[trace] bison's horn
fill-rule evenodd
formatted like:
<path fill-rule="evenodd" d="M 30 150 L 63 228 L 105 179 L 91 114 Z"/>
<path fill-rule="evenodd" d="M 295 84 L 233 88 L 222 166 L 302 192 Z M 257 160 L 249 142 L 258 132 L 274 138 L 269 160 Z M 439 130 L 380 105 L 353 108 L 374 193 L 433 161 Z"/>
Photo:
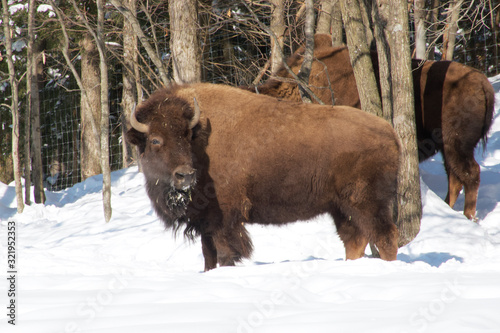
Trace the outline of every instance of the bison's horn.
<path fill-rule="evenodd" d="M 149 127 L 147 124 L 141 123 L 136 119 L 135 112 L 136 107 L 134 104 L 134 107 L 131 113 L 130 118 L 130 123 L 133 128 L 138 131 L 143 133 L 147 133 L 149 129 Z"/>
<path fill-rule="evenodd" d="M 196 98 L 194 98 L 194 115 L 189 124 L 189 128 L 191 129 L 195 127 L 198 123 L 200 118 L 200 109 L 198 104 Z"/>

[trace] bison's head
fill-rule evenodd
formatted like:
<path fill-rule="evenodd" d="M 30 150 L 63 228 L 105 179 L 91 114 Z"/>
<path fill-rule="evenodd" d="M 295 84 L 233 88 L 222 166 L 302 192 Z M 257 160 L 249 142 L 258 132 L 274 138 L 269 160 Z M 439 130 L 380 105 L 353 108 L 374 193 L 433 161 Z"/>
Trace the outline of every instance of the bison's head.
<path fill-rule="evenodd" d="M 139 147 L 143 171 L 146 179 L 146 185 L 148 194 L 156 211 L 167 227 L 176 227 L 187 221 L 186 216 L 187 206 L 191 200 L 191 191 L 196 181 L 196 171 L 193 167 L 192 151 L 191 144 L 193 136 L 193 128 L 199 123 L 200 111 L 195 99 L 194 109 L 184 100 L 173 96 L 166 99 L 165 95 L 155 94 L 139 105 L 130 118 L 131 129 L 127 133 L 127 140 Z"/>

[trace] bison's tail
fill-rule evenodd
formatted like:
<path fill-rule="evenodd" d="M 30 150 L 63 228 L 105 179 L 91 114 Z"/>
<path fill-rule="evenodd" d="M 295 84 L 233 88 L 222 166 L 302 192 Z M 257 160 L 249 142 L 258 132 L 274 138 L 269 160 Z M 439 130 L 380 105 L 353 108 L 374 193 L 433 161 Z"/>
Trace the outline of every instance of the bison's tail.
<path fill-rule="evenodd" d="M 489 130 L 492 124 L 493 120 L 494 107 L 495 99 L 495 93 L 493 87 L 489 81 L 489 80 L 485 79 L 483 83 L 483 89 L 485 96 L 485 111 L 484 120 L 481 137 L 483 144 L 483 151 L 486 151 L 487 135 Z"/>

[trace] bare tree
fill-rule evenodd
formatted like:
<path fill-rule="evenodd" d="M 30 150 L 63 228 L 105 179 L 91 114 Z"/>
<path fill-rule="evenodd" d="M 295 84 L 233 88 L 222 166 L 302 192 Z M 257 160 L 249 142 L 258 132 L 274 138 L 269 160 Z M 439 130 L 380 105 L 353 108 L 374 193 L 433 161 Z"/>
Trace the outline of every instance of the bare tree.
<path fill-rule="evenodd" d="M 197 0 L 185 0 L 183 1 L 169 0 L 170 30 L 171 34 L 170 45 L 173 68 L 173 72 L 174 80 L 179 83 L 188 83 L 199 82 L 201 79 L 201 59 L 198 28 L 198 11 Z"/>
<path fill-rule="evenodd" d="M 35 42 L 34 22 L 35 4 L 35 0 L 30 0 L 28 17 L 28 45 L 27 68 L 28 108 L 31 114 L 30 120 L 31 138 L 31 153 L 32 165 L 31 170 L 34 188 L 34 195 L 35 203 L 44 203 L 46 199 L 43 184 L 43 170 L 41 148 L 40 109 L 39 84 L 43 69 L 42 60 L 42 51 L 40 48 L 40 42 Z"/>
<path fill-rule="evenodd" d="M 371 49 L 374 38 L 373 35 L 371 19 L 371 15 L 372 1 L 370 0 L 359 0 L 360 10 L 362 21 L 364 28 L 366 43 L 367 44 L 369 49 Z"/>
<path fill-rule="evenodd" d="M 31 130 L 32 128 L 32 152 L 33 166 L 32 170 L 33 178 L 35 203 L 45 203 L 46 198 L 44 189 L 43 180 L 42 144 L 41 136 L 40 113 L 40 104 L 39 83 L 41 79 L 43 69 L 42 58 L 42 52 L 37 49 L 35 54 L 34 63 L 34 67 L 36 82 L 33 79 L 34 86 L 31 91 L 32 121 Z"/>
<path fill-rule="evenodd" d="M 97 77 L 89 86 L 89 80 L 84 82 L 73 65 L 69 56 L 69 38 L 62 13 L 53 0 L 49 0 L 55 12 L 63 34 L 62 51 L 67 64 L 70 68 L 77 82 L 81 92 L 81 109 L 85 108 L 91 110 L 92 102 L 98 101 L 98 104 L 93 106 L 94 111 L 98 112 L 99 116 L 89 115 L 87 123 L 82 126 L 87 126 L 87 133 L 93 133 L 93 138 L 87 139 L 97 146 L 98 152 L 98 167 L 103 171 L 103 200 L 105 220 L 109 221 L 111 217 L 111 200 L 109 157 L 109 114 L 107 65 L 105 60 L 104 47 L 104 43 L 102 37 L 102 28 L 104 17 L 102 8 L 103 4 L 98 0 L 98 32 L 94 31 L 74 0 L 71 1 L 73 8 L 77 14 L 82 24 L 87 28 L 81 43 L 82 49 L 82 74 L 88 75 L 85 71 L 93 71 L 93 77 Z M 83 136 L 84 130 L 82 127 L 82 143 L 88 143 Z M 85 176 L 82 171 L 82 178 Z M 89 61 L 94 62 L 89 65 Z M 95 65 L 97 61 L 97 70 Z M 90 52 L 93 53 L 88 57 Z M 98 55 L 96 60 L 96 52 Z M 91 97 L 93 93 L 97 93 Z"/>
<path fill-rule="evenodd" d="M 279 69 L 280 69 L 283 62 L 282 52 L 281 54 L 277 48 L 283 49 L 284 44 L 285 22 L 285 11 L 284 0 L 271 0 L 271 18 L 270 27 L 277 39 L 271 38 L 271 73 L 275 73 Z"/>
<path fill-rule="evenodd" d="M 343 0 L 334 0 L 334 2 L 332 10 L 332 19 L 331 23 L 332 39 L 332 44 L 335 48 L 335 46 L 340 46 L 344 45 L 343 36 L 343 27 L 342 14 L 341 10 L 340 3 Z"/>
<path fill-rule="evenodd" d="M 347 44 L 359 94 L 362 109 L 378 116 L 382 116 L 382 107 L 370 54 L 369 46 L 367 43 L 368 38 L 366 34 L 365 25 L 363 24 L 361 0 L 340 0 L 343 20 L 347 38 Z"/>
<path fill-rule="evenodd" d="M 104 6 L 102 0 L 97 0 L 98 19 L 97 22 L 97 30 L 96 34 L 92 33 L 98 47 L 100 61 L 99 64 L 100 71 L 101 103 L 101 134 L 100 141 L 101 145 L 100 149 L 101 153 L 101 167 L 103 175 L 103 205 L 105 221 L 109 222 L 112 216 L 111 197 L 111 180 L 109 158 L 109 121 L 108 80 L 108 71 L 107 60 L 105 52 L 104 35 L 103 31 L 104 21 Z"/>
<path fill-rule="evenodd" d="M 154 64 L 159 73 L 162 84 L 166 86 L 170 84 L 170 81 L 168 77 L 168 72 L 161 59 L 157 51 L 155 51 L 149 41 L 148 37 L 144 33 L 137 19 L 131 11 L 124 5 L 122 1 L 118 0 L 109 0 L 126 19 L 130 24 L 134 32 L 143 46 L 151 60 Z"/>
<path fill-rule="evenodd" d="M 323 105 L 323 101 L 316 96 L 311 90 L 308 86 L 307 82 L 305 82 L 299 78 L 297 74 L 296 75 L 288 65 L 285 60 L 283 63 L 284 68 L 286 69 L 288 73 L 299 86 L 306 91 L 308 95 L 314 99 L 316 103 Z M 244 1 L 243 3 L 258 25 L 261 29 L 271 36 L 272 39 L 277 39 L 277 38 L 271 29 L 261 22 L 253 10 Z M 283 58 L 285 58 L 282 48 L 278 48 L 278 50 L 282 55 Z"/>
<path fill-rule="evenodd" d="M 390 54 L 389 43 L 386 32 L 388 22 L 386 17 L 387 13 L 384 12 L 376 6 L 372 6 L 372 20 L 374 23 L 374 35 L 376 42 L 376 46 L 378 54 L 379 81 L 382 106 L 382 117 L 392 124 L 393 116 L 393 99 L 392 78 L 390 66 Z"/>
<path fill-rule="evenodd" d="M 429 45 L 427 53 L 426 59 L 433 60 L 435 59 L 435 44 L 437 40 L 438 21 L 439 11 L 439 6 L 440 0 L 430 0 L 431 2 L 429 11 L 427 17 L 427 27 L 426 31 L 427 37 L 427 41 Z"/>
<path fill-rule="evenodd" d="M 98 55 L 98 81 L 95 88 L 99 89 L 99 96 L 100 105 L 97 106 L 99 110 L 100 118 L 94 117 L 99 121 L 101 129 L 99 138 L 95 138 L 95 142 L 99 143 L 100 161 L 100 166 L 103 176 L 103 205 L 105 221 L 108 223 L 112 216 L 111 199 L 111 181 L 109 159 L 109 120 L 108 79 L 108 71 L 105 51 L 103 27 L 104 23 L 104 9 L 102 0 L 96 1 L 98 15 L 97 16 L 97 26 L 96 30 L 91 26 L 82 12 L 77 5 L 75 0 L 71 0 L 74 9 L 87 30 L 85 36 L 91 38 L 95 43 Z M 91 41 L 86 41 L 86 47 L 91 48 Z M 90 64 L 92 70 L 94 70 L 94 63 Z M 91 61 L 95 61 L 93 54 Z M 83 56 L 82 58 L 82 68 L 83 66 Z"/>
<path fill-rule="evenodd" d="M 21 178 L 21 167 L 19 151 L 20 125 L 19 102 L 19 89 L 13 60 L 12 41 L 11 37 L 12 31 L 10 24 L 9 8 L 7 4 L 7 0 L 2 0 L 2 4 L 3 10 L 2 15 L 6 53 L 6 57 L 9 73 L 9 81 L 12 94 L 10 107 L 12 115 L 12 149 L 15 185 L 17 205 L 17 209 L 18 213 L 22 213 L 24 209 Z"/>
<path fill-rule="evenodd" d="M 318 18 L 316 28 L 316 33 L 323 34 L 332 34 L 331 28 L 333 16 L 334 4 L 337 0 L 322 0 L 321 3 L 320 9 L 318 13 Z"/>
<path fill-rule="evenodd" d="M 425 0 L 414 0 L 414 14 L 415 36 L 415 55 L 417 59 L 426 59 L 426 35 L 425 30 L 426 32 L 425 20 L 426 16 L 425 5 Z"/>
<path fill-rule="evenodd" d="M 25 179 L 25 203 L 29 206 L 31 203 L 31 151 L 31 119 L 32 105 L 31 94 L 33 86 L 32 84 L 33 76 L 33 59 L 34 61 L 33 53 L 34 35 L 33 31 L 34 21 L 34 1 L 30 0 L 28 10 L 28 35 L 27 54 L 26 77 L 26 81 L 27 95 L 26 93 L 27 106 L 25 113 L 25 163 L 24 167 Z"/>
<path fill-rule="evenodd" d="M 305 48 L 304 57 L 301 67 L 297 76 L 304 82 L 308 83 L 312 65 L 313 60 L 314 44 L 314 4 L 313 0 L 305 0 L 306 8 L 306 13 L 305 28 L 304 28 L 306 40 L 306 44 Z M 299 91 L 303 102 L 311 103 L 311 96 L 304 90 L 303 86 L 299 85 Z"/>
<path fill-rule="evenodd" d="M 455 45 L 456 40 L 456 36 L 461 7 L 464 0 L 454 0 L 450 2 L 447 15 L 446 24 L 446 30 L 443 37 L 443 55 L 445 60 L 453 60 L 453 56 Z"/>
<path fill-rule="evenodd" d="M 128 166 L 131 161 L 138 161 L 137 150 L 132 148 L 125 139 L 125 135 L 127 128 L 126 124 L 134 107 L 138 101 L 138 95 L 137 82 L 139 77 L 138 68 L 137 45 L 137 38 L 134 32 L 131 24 L 128 20 L 124 20 L 123 25 L 123 65 L 124 69 L 123 74 L 123 88 L 121 105 L 122 109 L 122 137 L 123 165 Z M 137 5 L 136 0 L 126 0 L 125 7 L 135 16 L 136 9 Z"/>
<path fill-rule="evenodd" d="M 489 0 L 488 3 L 490 14 L 490 26 L 493 27 L 492 30 L 493 39 L 494 43 L 494 47 L 493 51 L 494 55 L 494 60 L 495 67 L 498 69 L 494 72 L 497 73 L 498 71 L 499 64 L 498 49 L 499 45 L 498 44 L 499 29 L 500 12 L 497 6 L 494 11 L 494 6 L 492 2 L 492 0 Z M 496 5 L 498 6 L 498 0 Z"/>
<path fill-rule="evenodd" d="M 99 54 L 95 42 L 89 32 L 84 32 L 83 37 L 80 41 L 81 53 L 81 77 L 82 87 L 86 94 L 81 94 L 81 105 L 80 109 L 81 119 L 81 151 L 80 155 L 81 175 L 83 180 L 101 173 L 101 155 L 99 139 L 100 135 L 96 136 L 93 131 L 93 124 L 97 129 L 101 129 L 101 94 L 100 87 Z"/>
<path fill-rule="evenodd" d="M 81 78 L 72 61 L 69 54 L 70 40 L 65 24 L 63 14 L 59 8 L 54 2 L 54 0 L 47 0 L 56 14 L 56 17 L 61 29 L 63 36 L 60 47 L 67 66 L 68 66 L 76 81 L 81 93 L 84 98 L 80 100 L 85 107 L 90 108 L 89 98 L 82 82 Z M 99 137 L 99 132 L 95 122 L 92 117 L 90 123 L 91 130 L 95 137 Z"/>
<path fill-rule="evenodd" d="M 402 146 L 402 153 L 398 177 L 397 222 L 399 233 L 399 246 L 403 246 L 413 240 L 420 230 L 420 221 L 422 213 L 419 169 L 414 106 L 413 85 L 411 70 L 411 59 L 409 43 L 408 22 L 408 13 L 406 1 L 377 0 L 377 5 L 373 7 L 376 14 L 374 21 L 381 25 L 377 34 L 377 47 L 379 58 L 387 57 L 385 63 L 389 64 L 386 72 L 390 79 L 389 86 L 390 91 L 386 92 L 392 100 L 392 123 L 401 140 Z"/>

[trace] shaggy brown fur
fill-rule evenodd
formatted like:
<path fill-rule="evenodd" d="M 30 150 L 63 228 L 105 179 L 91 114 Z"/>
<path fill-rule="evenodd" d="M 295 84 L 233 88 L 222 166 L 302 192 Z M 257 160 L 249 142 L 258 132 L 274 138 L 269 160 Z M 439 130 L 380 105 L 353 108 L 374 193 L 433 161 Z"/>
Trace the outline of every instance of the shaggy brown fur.
<path fill-rule="evenodd" d="M 474 69 L 456 62 L 442 61 L 441 62 L 412 60 L 419 158 L 422 161 L 432 156 L 438 151 L 442 152 L 446 171 L 448 176 L 448 193 L 446 201 L 452 208 L 463 186 L 465 191 L 465 202 L 464 213 L 470 220 L 475 217 L 477 196 L 480 180 L 479 167 L 474 158 L 474 150 L 480 140 L 485 140 L 492 122 L 494 106 L 494 90 L 485 75 Z M 315 60 L 312 67 L 310 82 L 313 91 L 325 104 L 332 104 L 330 87 L 334 94 L 335 105 L 360 106 L 359 98 L 347 48 L 343 47 L 332 47 L 330 35 L 315 35 Z M 271 79 L 257 89 L 259 93 L 297 101 L 301 100 L 297 85 L 291 81 L 287 69 L 283 69 L 275 76 L 289 79 Z M 301 48 L 287 60 L 288 65 L 297 73 L 301 65 L 304 48 Z M 377 54 L 371 54 L 377 74 Z M 242 87 L 254 92 L 256 87 Z"/>
<path fill-rule="evenodd" d="M 139 146 L 150 199 L 155 209 L 167 228 L 185 226 L 187 235 L 201 235 L 206 270 L 215 268 L 217 264 L 230 265 L 251 255 L 252 243 L 243 223 L 280 224 L 309 219 L 324 212 L 333 217 L 340 237 L 345 244 L 347 260 L 361 257 L 368 242 L 372 241 L 378 246 L 382 259 L 396 260 L 398 233 L 392 219 L 400 151 L 399 142 L 391 126 L 383 120 L 356 109 L 344 106 L 334 107 L 283 101 L 228 86 L 208 84 L 192 84 L 159 90 L 137 108 L 136 119 L 150 126 L 145 134 L 131 128 L 127 134 L 128 141 Z M 183 200 L 175 212 L 166 204 L 175 170 L 183 166 L 196 169 L 196 181 L 182 191 L 190 193 L 190 202 L 183 206 Z M 202 115 L 198 123 L 192 130 L 187 127 L 194 108 L 195 97 Z M 187 197 L 182 192 L 179 197 Z"/>

